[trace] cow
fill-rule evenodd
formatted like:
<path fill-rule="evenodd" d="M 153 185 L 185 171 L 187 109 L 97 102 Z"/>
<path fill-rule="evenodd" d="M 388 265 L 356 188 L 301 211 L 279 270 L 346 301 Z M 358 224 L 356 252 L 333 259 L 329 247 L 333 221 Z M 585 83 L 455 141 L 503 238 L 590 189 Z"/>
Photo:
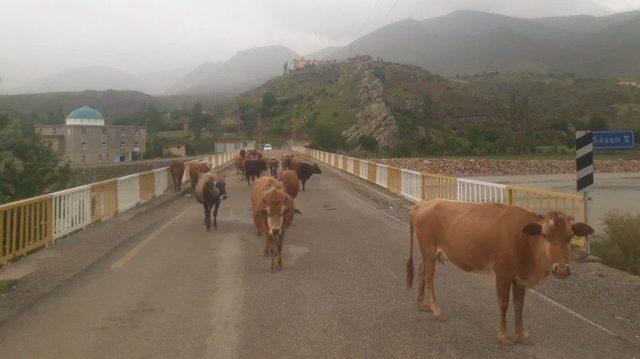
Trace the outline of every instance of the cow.
<path fill-rule="evenodd" d="M 197 201 L 203 204 L 204 212 L 204 220 L 207 230 L 211 230 L 211 211 L 213 208 L 213 228 L 217 230 L 217 215 L 221 200 L 227 199 L 226 186 L 224 178 L 220 177 L 215 174 L 208 172 L 200 174 L 195 189 L 194 195 Z"/>
<path fill-rule="evenodd" d="M 322 173 L 317 163 L 311 164 L 307 162 L 300 161 L 297 167 L 296 171 L 299 178 L 302 183 L 302 190 L 305 191 L 305 187 L 306 181 L 310 178 L 312 174 L 320 174 Z M 296 162 L 297 161 L 292 161 L 292 164 Z"/>
<path fill-rule="evenodd" d="M 263 154 L 258 151 L 254 149 L 251 149 L 247 151 L 246 156 L 248 158 L 257 159 L 261 159 L 263 158 Z"/>
<path fill-rule="evenodd" d="M 291 156 L 290 158 L 289 156 L 288 164 L 287 168 L 294 171 L 298 172 L 300 165 L 302 161 Z"/>
<path fill-rule="evenodd" d="M 204 162 L 191 163 L 188 168 L 192 193 L 194 193 L 196 185 L 198 181 L 199 175 L 202 173 L 210 172 L 212 166 L 208 162 Z"/>
<path fill-rule="evenodd" d="M 240 148 L 239 154 L 241 157 L 245 157 L 246 155 L 246 151 L 243 147 L 241 150 Z"/>
<path fill-rule="evenodd" d="M 290 195 L 294 200 L 298 194 L 299 188 L 299 179 L 295 171 L 291 170 L 282 171 L 277 179 L 283 183 L 285 192 Z"/>
<path fill-rule="evenodd" d="M 251 159 L 247 158 L 244 162 L 245 177 L 249 186 L 251 183 L 251 181 L 261 177 L 263 171 L 267 171 L 267 165 L 265 159 Z"/>
<path fill-rule="evenodd" d="M 557 211 L 538 214 L 516 206 L 491 203 L 468 203 L 438 199 L 421 202 L 414 206 L 410 213 L 410 252 L 406 267 L 406 285 L 411 288 L 413 280 L 413 238 L 414 232 L 423 258 L 419 273 L 420 287 L 418 293 L 418 306 L 421 310 L 432 311 L 436 320 L 445 321 L 444 316 L 436 301 L 434 289 L 434 276 L 436 260 L 447 259 L 459 268 L 465 271 L 494 273 L 500 314 L 498 340 L 504 345 L 512 344 L 506 330 L 506 313 L 509 302 L 509 291 L 513 291 L 517 342 L 531 346 L 532 342 L 523 324 L 522 313 L 526 288 L 532 288 L 547 277 L 550 271 L 556 278 L 563 279 L 570 275 L 570 241 L 575 236 L 582 237 L 593 233 L 593 228 L 582 222 L 574 223 L 573 218 Z M 428 290 L 428 301 L 424 303 L 425 285 Z"/>
<path fill-rule="evenodd" d="M 236 170 L 236 174 L 240 174 L 240 175 L 244 176 L 244 164 L 245 156 L 242 154 L 241 154 L 235 158 L 234 161 L 235 166 Z"/>
<path fill-rule="evenodd" d="M 177 192 L 181 191 L 182 180 L 184 175 L 185 167 L 184 163 L 179 161 L 176 161 L 171 164 L 169 168 L 174 188 Z"/>
<path fill-rule="evenodd" d="M 279 164 L 279 161 L 274 157 L 272 157 L 268 162 L 268 167 L 271 174 L 271 176 L 276 177 L 277 175 L 278 168 Z"/>
<path fill-rule="evenodd" d="M 293 155 L 287 154 L 288 155 L 283 155 L 281 158 L 282 169 L 285 170 L 291 169 L 290 168 L 290 162 L 293 157 Z"/>
<path fill-rule="evenodd" d="M 266 239 L 265 250 L 264 252 L 265 256 L 270 256 L 271 262 L 271 272 L 282 269 L 282 247 L 284 238 L 286 231 L 294 217 L 294 213 L 298 212 L 295 208 L 293 200 L 287 193 L 282 190 L 282 186 L 276 180 L 271 177 L 263 177 L 255 181 L 252 188 L 252 204 L 253 220 L 259 234 L 264 235 Z"/>

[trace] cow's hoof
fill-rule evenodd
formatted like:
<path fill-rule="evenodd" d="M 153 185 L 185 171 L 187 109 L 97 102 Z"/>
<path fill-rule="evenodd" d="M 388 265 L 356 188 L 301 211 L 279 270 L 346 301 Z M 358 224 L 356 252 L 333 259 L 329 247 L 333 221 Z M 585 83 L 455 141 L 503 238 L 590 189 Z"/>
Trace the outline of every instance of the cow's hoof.
<path fill-rule="evenodd" d="M 534 344 L 532 340 L 530 339 L 529 335 L 522 335 L 524 336 L 519 336 L 517 339 L 517 343 L 525 345 L 532 345 Z"/>
<path fill-rule="evenodd" d="M 437 313 L 439 314 L 434 314 L 434 318 L 438 321 L 441 322 L 445 322 L 446 320 L 445 316 L 441 313 Z"/>
<path fill-rule="evenodd" d="M 422 304 L 418 303 L 417 306 L 418 310 L 422 311 L 423 312 L 431 312 L 431 308 L 425 303 Z"/>
<path fill-rule="evenodd" d="M 505 346 L 509 346 L 513 345 L 513 343 L 510 338 L 506 333 L 499 333 L 497 337 L 498 341 L 503 345 Z"/>

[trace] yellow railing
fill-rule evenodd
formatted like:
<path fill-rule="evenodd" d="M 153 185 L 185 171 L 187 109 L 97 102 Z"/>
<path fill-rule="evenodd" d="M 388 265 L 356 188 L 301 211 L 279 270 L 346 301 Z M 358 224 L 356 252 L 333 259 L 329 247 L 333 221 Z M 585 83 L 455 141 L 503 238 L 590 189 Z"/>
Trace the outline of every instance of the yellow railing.
<path fill-rule="evenodd" d="M 92 223 L 106 219 L 129 207 L 119 209 L 119 195 L 128 203 L 136 204 L 147 201 L 162 193 L 172 182 L 168 167 L 156 170 L 127 176 L 117 179 L 112 179 L 37 197 L 0 205 L 0 265 L 3 265 L 15 258 L 27 254 L 31 251 L 49 244 L 58 238 Z M 211 163 L 226 164 L 232 160 L 237 151 L 224 154 L 219 154 L 201 159 Z M 161 177 L 156 190 L 156 175 L 167 176 L 167 182 Z M 189 161 L 185 166 L 186 181 L 188 181 L 188 165 L 198 161 Z"/>
<path fill-rule="evenodd" d="M 53 195 L 46 195 L 19 201 L 0 206 L 0 243 L 2 246 L 0 254 L 0 263 L 5 263 L 18 256 L 24 255 L 33 250 L 49 243 L 53 240 Z"/>
<path fill-rule="evenodd" d="M 333 155 L 334 161 L 327 161 L 330 165 L 347 171 L 349 159 L 353 161 L 353 174 L 360 176 L 360 166 L 367 166 L 367 180 L 374 183 L 378 183 L 378 168 L 380 168 L 382 177 L 379 184 L 385 187 L 392 192 L 401 194 L 414 201 L 418 199 L 427 200 L 441 198 L 456 200 L 465 200 L 476 202 L 496 201 L 522 207 L 535 212 L 542 212 L 552 210 L 557 210 L 572 216 L 579 221 L 586 221 L 584 200 L 582 196 L 578 195 L 514 186 L 478 181 L 422 172 L 419 176 L 416 171 L 410 171 L 390 166 L 386 166 L 371 162 L 361 162 L 360 160 L 310 149 L 299 146 L 293 146 L 295 150 L 317 159 L 329 158 Z M 575 239 L 572 243 L 577 247 L 583 250 L 586 248 L 584 239 Z M 384 173 L 381 169 L 386 169 L 387 181 L 384 181 Z"/>

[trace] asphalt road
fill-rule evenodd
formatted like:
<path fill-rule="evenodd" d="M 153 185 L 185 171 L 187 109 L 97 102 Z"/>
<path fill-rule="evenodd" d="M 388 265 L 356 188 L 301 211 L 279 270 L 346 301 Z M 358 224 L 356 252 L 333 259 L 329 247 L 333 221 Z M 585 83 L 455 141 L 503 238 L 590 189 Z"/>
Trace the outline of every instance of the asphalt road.
<path fill-rule="evenodd" d="M 304 214 L 295 218 L 284 244 L 284 270 L 271 274 L 268 261 L 262 254 L 264 241 L 257 238 L 251 217 L 247 184 L 233 174 L 233 169 L 226 170 L 229 198 L 220 210 L 218 231 L 207 232 L 202 223 L 202 209 L 191 196 L 167 203 L 166 210 L 173 216 L 147 235 L 125 242 L 89 268 L 0 326 L 0 358 L 168 358 L 186 357 L 247 358 L 304 358 L 505 357 L 566 357 L 621 358 L 640 357 L 640 348 L 545 297 L 528 293 L 525 305 L 525 322 L 536 345 L 501 347 L 496 340 L 498 313 L 492 276 L 463 273 L 449 264 L 437 265 L 436 288 L 447 322 L 436 322 L 430 314 L 418 311 L 415 306 L 416 290 L 405 290 L 404 267 L 408 252 L 408 227 L 377 207 L 376 203 L 353 189 L 354 182 L 323 166 L 323 174 L 312 178 L 296 200 L 296 205 Z M 510 315 L 509 328 L 513 336 L 513 319 Z"/>

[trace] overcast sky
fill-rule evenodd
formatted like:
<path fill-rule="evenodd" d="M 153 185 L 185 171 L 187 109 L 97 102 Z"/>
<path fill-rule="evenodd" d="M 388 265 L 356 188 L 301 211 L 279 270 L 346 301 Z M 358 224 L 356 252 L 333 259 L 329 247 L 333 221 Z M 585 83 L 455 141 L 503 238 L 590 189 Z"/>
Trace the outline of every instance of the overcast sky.
<path fill-rule="evenodd" d="M 71 0 L 0 0 L 0 89 L 8 84 L 22 82 L 73 67 L 96 65 L 114 67 L 136 74 L 192 67 L 207 61 L 223 61 L 239 50 L 255 46 L 282 44 L 301 54 L 309 53 L 327 45 L 345 45 L 358 36 L 394 21 L 405 18 L 422 19 L 446 14 L 458 9 L 474 9 L 524 17 L 534 17 L 579 14 L 601 15 L 640 8 L 640 0 L 361 0 Z"/>

